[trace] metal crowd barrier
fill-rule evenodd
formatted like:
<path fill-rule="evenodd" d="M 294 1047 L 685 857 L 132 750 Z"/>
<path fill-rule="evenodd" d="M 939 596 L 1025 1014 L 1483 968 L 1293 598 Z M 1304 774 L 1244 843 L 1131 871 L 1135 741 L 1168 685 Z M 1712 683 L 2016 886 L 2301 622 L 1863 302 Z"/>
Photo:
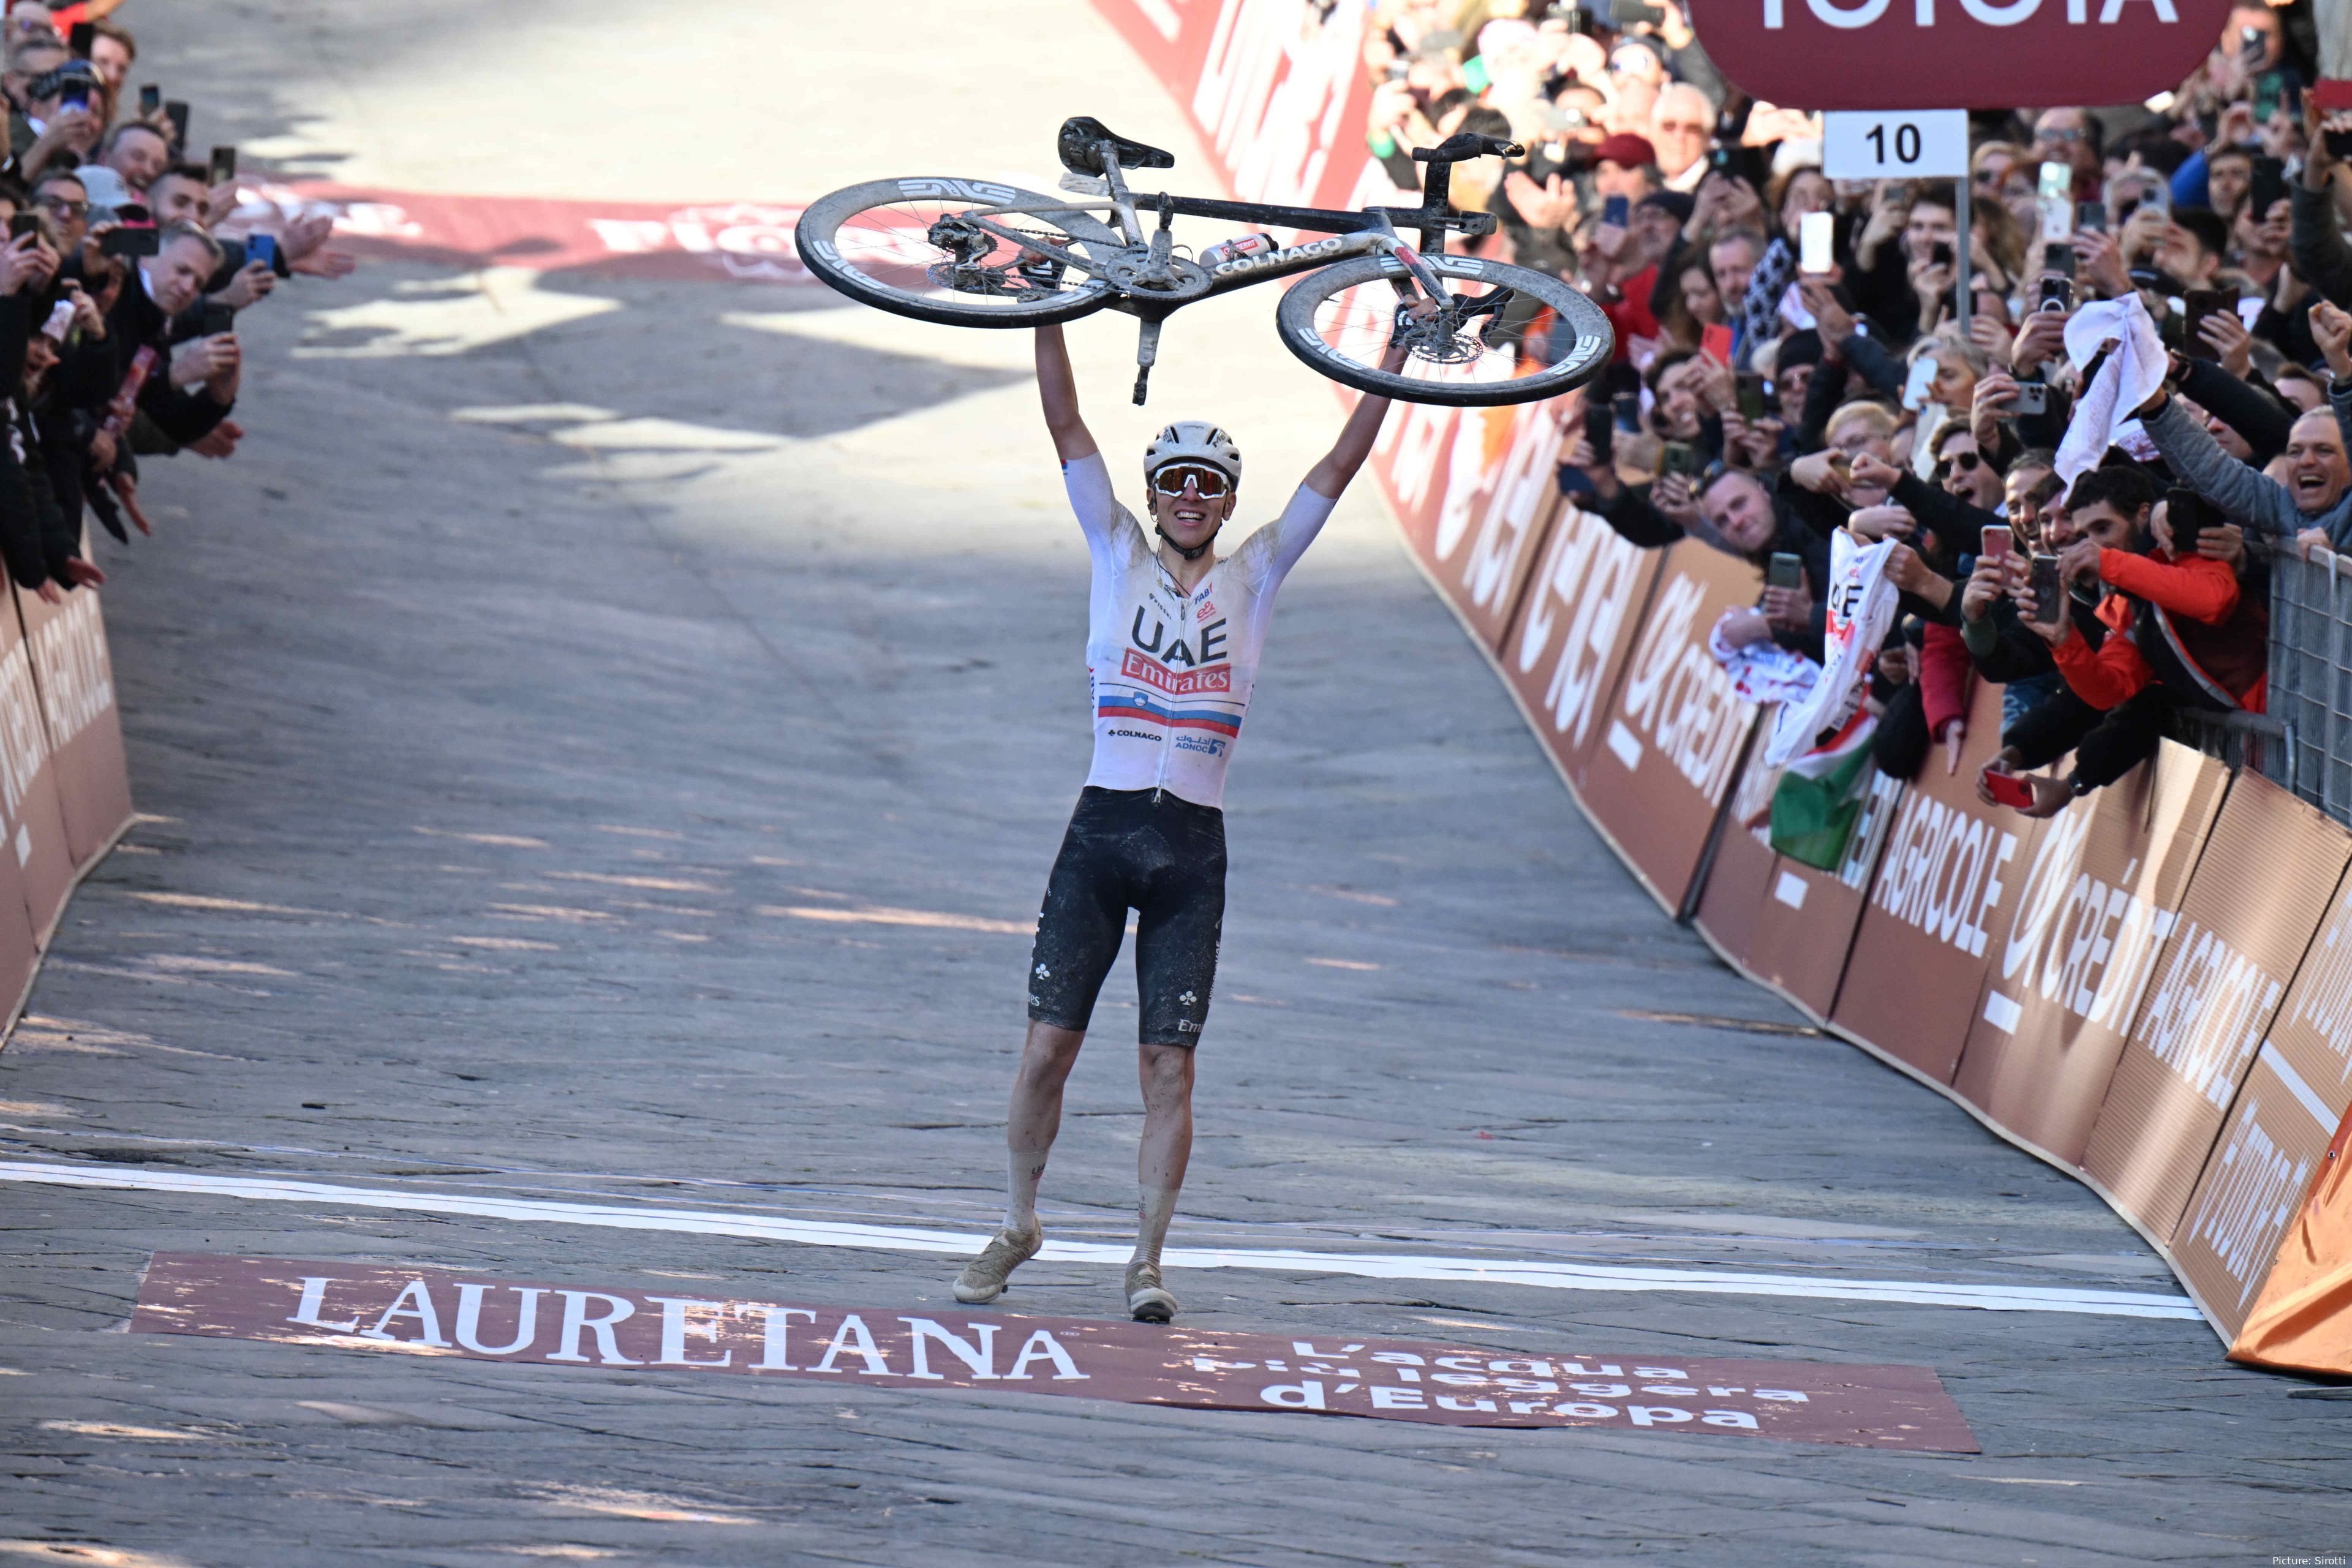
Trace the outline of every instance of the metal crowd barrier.
<path fill-rule="evenodd" d="M 2352 558 L 2319 549 L 2306 558 L 2287 543 L 2273 548 L 2271 564 L 2271 614 L 2267 713 L 2234 715 L 2205 724 L 2207 749 L 2234 763 L 2252 766 L 2339 822 L 2352 824 Z"/>

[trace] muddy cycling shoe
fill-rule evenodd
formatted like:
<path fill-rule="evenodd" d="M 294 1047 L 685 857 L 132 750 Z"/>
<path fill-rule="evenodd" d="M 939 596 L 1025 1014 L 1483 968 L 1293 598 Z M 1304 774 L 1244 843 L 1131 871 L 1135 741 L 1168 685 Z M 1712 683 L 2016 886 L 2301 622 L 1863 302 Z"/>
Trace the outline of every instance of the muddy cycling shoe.
<path fill-rule="evenodd" d="M 1009 1229 L 1001 1230 L 979 1257 L 967 1265 L 953 1282 L 952 1292 L 959 1301 L 967 1304 L 989 1303 L 1003 1292 L 1013 1270 L 1036 1255 L 1042 1245 L 1043 1235 L 1041 1226 L 1023 1236 Z"/>
<path fill-rule="evenodd" d="M 1126 1290 L 1129 1308 L 1135 1321 L 1164 1323 L 1171 1321 L 1177 1310 L 1176 1299 L 1162 1287 L 1160 1264 L 1138 1260 L 1130 1263 L 1126 1274 Z"/>

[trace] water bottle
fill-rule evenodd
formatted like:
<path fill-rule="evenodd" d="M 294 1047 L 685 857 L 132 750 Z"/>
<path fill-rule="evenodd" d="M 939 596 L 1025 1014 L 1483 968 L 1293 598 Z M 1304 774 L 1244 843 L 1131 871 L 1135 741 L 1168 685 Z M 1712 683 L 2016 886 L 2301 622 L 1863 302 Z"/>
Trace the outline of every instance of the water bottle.
<path fill-rule="evenodd" d="M 1207 269 L 1213 269 L 1221 265 L 1245 258 L 1271 253 L 1278 247 L 1272 236 L 1262 233 L 1250 233 L 1210 247 L 1199 255 L 1199 265 Z"/>

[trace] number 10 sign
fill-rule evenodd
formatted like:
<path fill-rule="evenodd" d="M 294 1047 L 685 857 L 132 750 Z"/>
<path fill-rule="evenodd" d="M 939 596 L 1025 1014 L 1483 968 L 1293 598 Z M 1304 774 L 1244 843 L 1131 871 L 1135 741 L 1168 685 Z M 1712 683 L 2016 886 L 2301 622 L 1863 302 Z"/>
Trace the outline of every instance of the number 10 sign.
<path fill-rule="evenodd" d="M 1858 180 L 1963 177 L 1968 173 L 1969 122 L 1966 110 L 1898 111 L 1830 111 L 1824 114 L 1823 172 L 1832 179 Z"/>

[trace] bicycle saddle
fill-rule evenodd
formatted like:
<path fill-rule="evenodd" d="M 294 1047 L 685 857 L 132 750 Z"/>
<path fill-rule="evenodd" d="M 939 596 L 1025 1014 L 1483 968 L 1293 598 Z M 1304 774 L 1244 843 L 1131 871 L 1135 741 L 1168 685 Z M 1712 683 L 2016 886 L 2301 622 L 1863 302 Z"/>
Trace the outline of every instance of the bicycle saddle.
<path fill-rule="evenodd" d="M 1057 153 L 1065 167 L 1076 173 L 1098 176 L 1104 173 L 1099 162 L 1098 146 L 1104 142 L 1113 143 L 1119 168 L 1171 169 L 1175 160 L 1170 153 L 1118 136 L 1097 121 L 1089 117 L 1074 117 L 1064 121 L 1057 135 Z"/>

